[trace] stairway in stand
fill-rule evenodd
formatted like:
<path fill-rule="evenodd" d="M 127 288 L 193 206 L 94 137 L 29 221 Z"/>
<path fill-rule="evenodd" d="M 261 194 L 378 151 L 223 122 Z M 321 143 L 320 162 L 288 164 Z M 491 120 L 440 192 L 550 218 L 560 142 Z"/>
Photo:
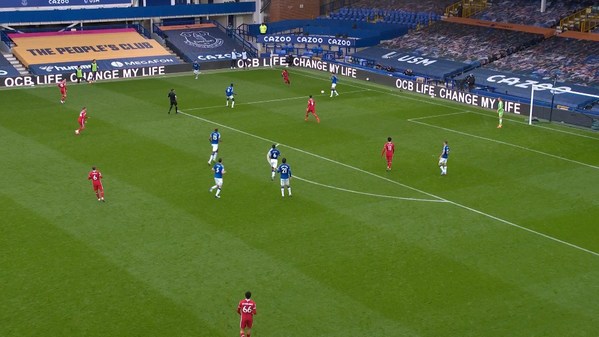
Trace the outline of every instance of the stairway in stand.
<path fill-rule="evenodd" d="M 19 72 L 21 76 L 26 76 L 31 74 L 29 72 L 25 67 L 13 54 L 9 53 L 2 53 L 3 57 L 8 61 L 9 61 L 14 68 Z"/>

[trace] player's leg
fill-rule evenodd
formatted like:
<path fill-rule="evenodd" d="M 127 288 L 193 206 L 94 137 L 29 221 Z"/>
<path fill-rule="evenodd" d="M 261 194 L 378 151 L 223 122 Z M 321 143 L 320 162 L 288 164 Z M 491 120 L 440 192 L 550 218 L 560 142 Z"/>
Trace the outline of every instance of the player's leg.
<path fill-rule="evenodd" d="M 231 97 L 227 96 L 226 101 L 226 107 L 228 107 L 229 106 L 229 102 L 230 98 Z"/>
<path fill-rule="evenodd" d="M 175 113 L 178 114 L 179 112 L 178 108 L 178 104 L 175 100 L 174 104 L 175 108 Z"/>
<path fill-rule="evenodd" d="M 234 96 L 231 97 L 231 103 L 232 101 L 231 105 L 231 108 L 234 108 L 235 102 Z"/>
<path fill-rule="evenodd" d="M 241 319 L 240 317 L 240 337 L 245 337 L 245 324 L 242 317 Z"/>
<path fill-rule="evenodd" d="M 317 121 L 317 123 L 320 123 L 320 119 L 319 116 L 314 112 L 316 111 L 312 111 L 312 113 L 315 117 Z"/>
<path fill-rule="evenodd" d="M 222 184 L 223 184 L 222 180 L 220 180 L 217 185 L 215 197 L 218 198 L 220 198 L 220 194 L 222 189 Z"/>
<path fill-rule="evenodd" d="M 286 184 L 284 179 L 281 179 L 281 194 L 283 198 L 284 196 L 284 192 L 285 186 Z"/>
<path fill-rule="evenodd" d="M 502 122 L 503 112 L 499 112 L 499 121 L 498 128 L 502 128 Z"/>
<path fill-rule="evenodd" d="M 94 184 L 93 186 L 94 192 L 98 201 L 101 201 L 100 197 L 99 186 Z"/>
<path fill-rule="evenodd" d="M 286 188 L 287 186 L 288 194 L 291 198 L 292 195 L 290 183 L 288 181 Z"/>

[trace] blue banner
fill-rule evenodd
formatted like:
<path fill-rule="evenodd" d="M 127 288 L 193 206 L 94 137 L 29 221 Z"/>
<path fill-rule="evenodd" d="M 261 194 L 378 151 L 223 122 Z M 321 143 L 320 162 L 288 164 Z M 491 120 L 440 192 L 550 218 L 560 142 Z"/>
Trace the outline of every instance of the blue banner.
<path fill-rule="evenodd" d="M 177 57 L 168 55 L 166 56 L 157 56 L 117 59 L 97 60 L 98 67 L 100 71 L 133 68 L 182 64 Z M 86 63 L 78 62 L 72 62 L 45 64 L 30 65 L 29 70 L 36 75 L 61 74 L 73 72 L 74 73 L 79 65 L 80 65 L 84 72 L 87 73 L 91 71 L 91 61 Z"/>
<path fill-rule="evenodd" d="M 420 76 L 442 80 L 472 68 L 474 66 L 459 62 L 429 57 L 424 57 L 409 51 L 392 50 L 378 47 L 371 47 L 358 52 L 351 55 L 355 61 L 365 60 L 367 64 L 370 63 L 375 66 L 380 66 L 380 68 L 386 69 L 390 72 L 396 72 L 403 73 L 410 68 L 415 76 Z"/>
<path fill-rule="evenodd" d="M 582 86 L 570 83 L 554 82 L 550 80 L 542 80 L 521 74 L 497 71 L 480 68 L 478 68 L 464 75 L 471 74 L 475 76 L 475 86 L 487 86 L 496 93 L 519 97 L 525 100 L 530 100 L 532 86 L 535 86 L 535 92 L 534 97 L 535 101 L 541 101 L 550 104 L 553 99 L 554 105 L 583 106 L 594 100 L 599 99 L 588 96 L 570 94 L 566 91 L 574 91 L 599 96 L 599 89 L 594 87 Z M 551 90 L 555 88 L 559 90 Z"/>
<path fill-rule="evenodd" d="M 1 55 L 0 56 L 0 77 L 13 77 L 18 76 L 20 75 L 18 71 L 14 68 L 12 64 Z"/>
<path fill-rule="evenodd" d="M 270 44 L 286 45 L 291 44 L 314 44 L 334 46 L 347 47 L 355 47 L 357 39 L 341 38 L 333 37 L 329 36 L 307 35 L 257 35 L 257 43 Z"/>
<path fill-rule="evenodd" d="M 194 28 L 196 29 L 173 30 L 165 30 L 164 32 L 168 46 L 180 55 L 184 55 L 188 60 L 197 60 L 201 62 L 227 60 L 231 60 L 231 54 L 235 48 L 240 48 L 231 37 L 228 36 L 218 28 Z M 241 50 L 236 50 L 237 57 L 241 58 Z"/>
<path fill-rule="evenodd" d="M 35 9 L 39 7 L 56 7 L 60 8 L 79 7 L 108 7 L 117 5 L 122 6 L 128 5 L 131 6 L 132 2 L 131 0 L 2 0 L 0 3 L 0 8 L 23 9 Z"/>

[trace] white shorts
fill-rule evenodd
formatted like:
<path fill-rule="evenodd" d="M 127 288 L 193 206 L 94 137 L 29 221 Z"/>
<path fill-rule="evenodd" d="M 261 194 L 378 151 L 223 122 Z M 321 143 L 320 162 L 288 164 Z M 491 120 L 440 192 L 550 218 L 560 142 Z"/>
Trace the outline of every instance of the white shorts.
<path fill-rule="evenodd" d="M 278 166 L 278 159 L 271 159 L 269 160 L 271 167 L 276 169 Z"/>
<path fill-rule="evenodd" d="M 212 146 L 212 152 L 217 152 L 218 150 L 218 144 L 211 144 Z"/>
<path fill-rule="evenodd" d="M 216 185 L 219 187 L 222 187 L 223 183 L 223 178 L 214 178 L 215 184 Z"/>
<path fill-rule="evenodd" d="M 195 75 L 196 75 L 200 74 L 200 70 L 195 70 L 193 71 Z"/>
<path fill-rule="evenodd" d="M 227 96 L 227 100 L 233 100 L 234 98 L 234 97 L 232 94 L 231 96 Z"/>
<path fill-rule="evenodd" d="M 445 166 L 447 163 L 447 158 L 440 158 L 439 161 L 439 166 Z"/>
<path fill-rule="evenodd" d="M 290 184 L 290 179 L 280 179 L 281 183 L 281 185 L 282 187 L 287 186 L 291 185 Z"/>
<path fill-rule="evenodd" d="M 336 83 L 332 83 L 331 86 L 331 90 L 335 90 L 336 86 Z"/>

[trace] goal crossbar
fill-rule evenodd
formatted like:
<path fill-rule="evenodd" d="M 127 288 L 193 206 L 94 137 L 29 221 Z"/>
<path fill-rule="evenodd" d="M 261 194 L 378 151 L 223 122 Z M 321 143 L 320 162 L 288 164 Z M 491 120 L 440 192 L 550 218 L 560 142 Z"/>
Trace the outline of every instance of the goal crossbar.
<path fill-rule="evenodd" d="M 532 125 L 533 116 L 534 100 L 535 91 L 542 91 L 549 90 L 553 95 L 564 94 L 571 94 L 593 98 L 599 100 L 599 95 L 595 95 L 587 93 L 579 92 L 567 89 L 557 88 L 553 88 L 549 89 L 545 86 L 541 85 L 532 85 L 531 88 L 530 107 L 528 125 Z"/>

